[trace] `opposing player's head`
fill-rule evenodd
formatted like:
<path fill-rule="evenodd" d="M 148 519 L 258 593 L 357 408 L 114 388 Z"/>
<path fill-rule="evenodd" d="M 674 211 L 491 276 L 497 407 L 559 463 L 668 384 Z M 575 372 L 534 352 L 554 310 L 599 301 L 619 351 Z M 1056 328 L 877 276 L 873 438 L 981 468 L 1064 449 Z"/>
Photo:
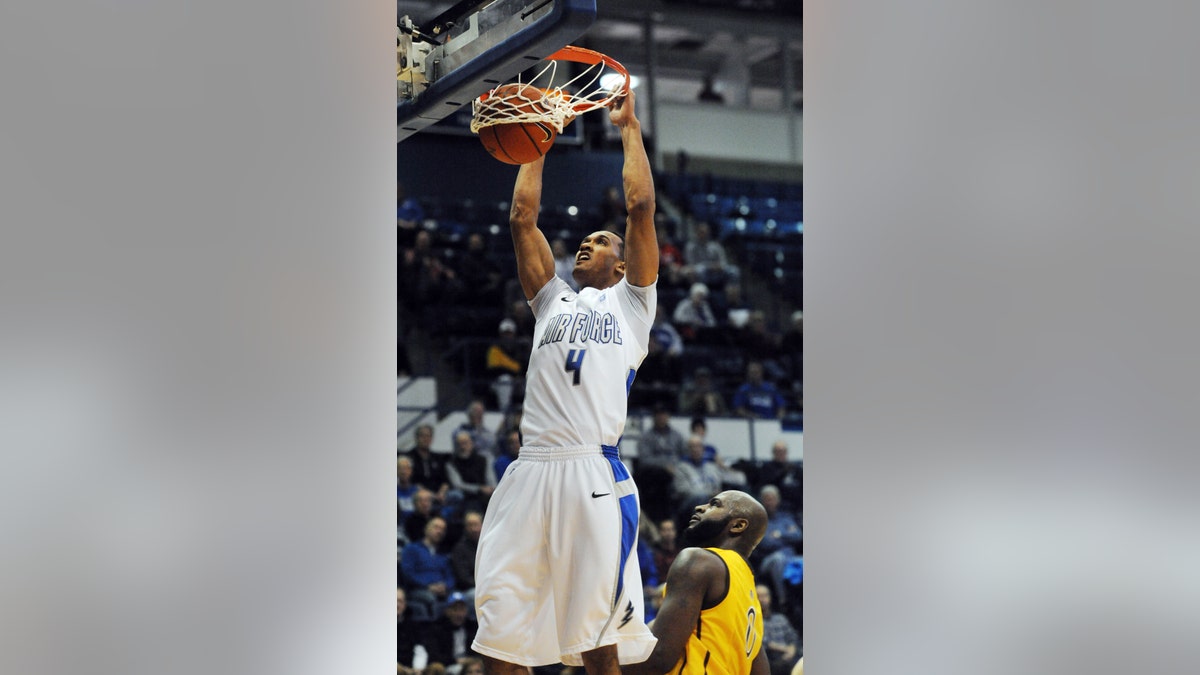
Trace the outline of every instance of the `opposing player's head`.
<path fill-rule="evenodd" d="M 706 503 L 695 507 L 694 513 L 682 535 L 682 543 L 686 546 L 713 547 L 734 550 L 747 558 L 765 535 L 767 521 L 767 513 L 763 506 L 749 494 L 739 491 L 732 490 L 719 493 Z"/>
<path fill-rule="evenodd" d="M 581 287 L 591 287 L 603 289 L 616 284 L 625 275 L 624 242 L 622 236 L 607 230 L 600 230 L 583 237 L 576 254 L 573 276 Z"/>

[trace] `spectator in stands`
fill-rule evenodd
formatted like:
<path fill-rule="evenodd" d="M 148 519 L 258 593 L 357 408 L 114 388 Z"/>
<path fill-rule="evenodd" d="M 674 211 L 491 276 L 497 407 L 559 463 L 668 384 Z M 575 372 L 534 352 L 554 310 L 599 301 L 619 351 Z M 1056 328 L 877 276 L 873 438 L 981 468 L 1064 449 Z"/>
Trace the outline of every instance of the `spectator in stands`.
<path fill-rule="evenodd" d="M 777 439 L 772 446 L 772 459 L 763 463 L 758 472 L 758 488 L 769 485 L 776 486 L 779 490 L 784 507 L 797 510 L 802 508 L 803 486 L 803 471 L 801 463 L 789 461 L 788 457 L 789 449 L 787 443 L 782 439 Z"/>
<path fill-rule="evenodd" d="M 669 570 L 680 550 L 677 540 L 677 528 L 674 518 L 665 518 L 658 522 L 658 540 L 654 547 L 653 553 L 657 570 Z"/>
<path fill-rule="evenodd" d="M 681 434 L 670 426 L 670 410 L 661 404 L 654 411 L 652 427 L 639 438 L 635 479 L 642 497 L 643 509 L 657 519 L 673 512 L 670 493 L 663 487 L 672 484 L 679 458 L 686 449 L 686 444 Z"/>
<path fill-rule="evenodd" d="M 521 444 L 521 436 L 519 430 L 512 429 L 507 432 L 504 442 L 500 447 L 493 464 L 495 475 L 498 483 L 503 477 L 510 464 L 518 458 Z"/>
<path fill-rule="evenodd" d="M 717 327 L 716 317 L 708 301 L 709 291 L 707 284 L 697 282 L 691 286 L 688 296 L 679 302 L 675 309 L 672 318 L 676 327 L 686 339 L 692 340 L 701 338 L 703 333 Z"/>
<path fill-rule="evenodd" d="M 555 270 L 556 276 L 560 277 L 573 291 L 579 291 L 578 284 L 573 277 L 573 272 L 575 261 L 575 256 L 573 252 L 568 249 L 565 241 L 561 238 L 555 238 L 551 243 L 551 248 L 555 263 Z"/>
<path fill-rule="evenodd" d="M 656 314 L 650 330 L 651 341 L 658 343 L 666 357 L 673 359 L 678 358 L 684 351 L 684 342 L 679 332 L 667 317 L 662 305 L 656 306 Z"/>
<path fill-rule="evenodd" d="M 729 415 L 729 409 L 722 394 L 713 382 L 711 369 L 705 366 L 701 366 L 694 371 L 693 377 L 680 388 L 678 405 L 679 413 L 684 415 L 712 417 Z"/>
<path fill-rule="evenodd" d="M 667 407 L 659 405 L 654 409 L 652 427 L 643 434 L 638 445 L 638 466 L 640 470 L 652 467 L 660 468 L 672 477 L 679 459 L 686 453 L 686 442 L 680 433 L 670 426 L 670 411 Z"/>
<path fill-rule="evenodd" d="M 802 531 L 793 513 L 789 510 L 781 508 L 781 498 L 779 488 L 773 485 L 767 485 L 759 490 L 759 500 L 767 511 L 768 517 L 767 530 L 753 556 L 764 563 L 766 558 L 778 552 L 784 551 L 791 556 L 801 552 L 803 538 Z"/>
<path fill-rule="evenodd" d="M 771 484 L 759 490 L 760 500 L 768 514 L 768 522 L 766 532 L 762 541 L 750 559 L 751 564 L 759 581 L 769 586 L 780 603 L 787 601 L 789 588 L 788 571 L 793 565 L 802 564 L 803 542 L 802 530 L 794 513 L 781 507 L 781 500 L 778 489 Z"/>
<path fill-rule="evenodd" d="M 433 492 L 435 501 L 439 503 L 443 502 L 449 489 L 448 477 L 446 473 L 446 463 L 450 457 L 444 453 L 433 452 L 432 447 L 434 428 L 428 424 L 420 424 L 414 432 L 415 444 L 413 449 L 407 453 L 413 463 L 413 475 L 412 480 L 417 484 Z"/>
<path fill-rule="evenodd" d="M 722 489 L 722 479 L 720 470 L 714 462 L 704 462 L 705 448 L 703 438 L 693 435 L 687 440 L 687 456 L 678 463 L 674 476 L 673 488 L 675 504 L 681 505 L 689 512 L 697 504 L 705 503 Z"/>
<path fill-rule="evenodd" d="M 397 675 L 418 675 L 418 670 L 414 668 L 414 655 L 416 646 L 421 643 L 419 637 L 420 629 L 413 625 L 413 619 L 407 605 L 406 590 L 399 586 L 396 590 L 396 597 L 397 607 L 396 611 L 397 631 Z"/>
<path fill-rule="evenodd" d="M 412 479 L 413 467 L 411 458 L 406 455 L 400 455 L 397 459 L 397 503 L 398 529 L 402 532 L 406 519 L 415 511 L 414 498 L 420 488 Z"/>
<path fill-rule="evenodd" d="M 643 595 L 645 614 L 645 619 L 648 623 L 653 619 L 661 602 L 662 592 L 657 565 L 654 560 L 653 548 L 658 539 L 658 532 L 653 520 L 644 516 L 639 516 L 639 522 L 637 548 L 641 577 L 643 584 Z"/>
<path fill-rule="evenodd" d="M 520 396 L 524 389 L 524 374 L 529 352 L 529 345 L 516 337 L 516 323 L 510 318 L 505 318 L 500 322 L 498 339 L 489 346 L 486 356 L 486 373 L 492 380 L 492 388 L 496 396 L 499 409 L 506 412 Z"/>
<path fill-rule="evenodd" d="M 656 309 L 655 321 L 652 325 L 647 350 L 647 354 L 637 372 L 638 385 L 630 393 L 630 407 L 643 407 L 675 389 L 680 378 L 680 355 L 684 349 L 682 339 L 674 327 L 665 317 L 665 311 L 660 303 Z"/>
<path fill-rule="evenodd" d="M 749 321 L 753 308 L 744 296 L 743 288 L 740 282 L 731 280 L 725 284 L 720 302 L 714 303 L 714 310 L 718 315 L 718 322 L 730 331 L 731 337 L 736 335 L 735 331 L 744 328 Z"/>
<path fill-rule="evenodd" d="M 626 209 L 624 196 L 622 190 L 616 186 L 610 186 L 605 189 L 600 206 L 600 213 L 603 224 L 601 229 L 610 229 L 618 232 L 623 231 L 628 213 Z"/>
<path fill-rule="evenodd" d="M 407 542 L 420 542 L 424 536 L 425 529 L 430 519 L 439 516 L 433 493 L 420 486 L 413 498 L 413 511 L 406 516 L 403 525 L 404 534 Z"/>
<path fill-rule="evenodd" d="M 791 316 L 791 324 L 786 332 L 782 336 L 780 348 L 781 362 L 787 373 L 787 377 L 790 381 L 793 394 L 801 411 L 803 407 L 803 311 L 795 311 Z"/>
<path fill-rule="evenodd" d="M 505 279 L 491 252 L 487 250 L 483 235 L 476 232 L 469 235 L 467 239 L 467 250 L 456 258 L 455 272 L 460 283 L 465 289 L 470 289 L 470 293 L 463 293 L 460 302 L 467 303 L 476 306 L 488 306 L 493 307 L 502 300 Z"/>
<path fill-rule="evenodd" d="M 413 246 L 416 236 L 416 231 L 424 219 L 424 212 L 418 201 L 406 195 L 406 189 L 402 182 L 397 182 L 397 238 L 398 246 L 405 248 Z"/>
<path fill-rule="evenodd" d="M 456 429 L 456 433 L 460 431 L 465 431 L 470 434 L 476 451 L 483 454 L 495 455 L 497 442 L 496 433 L 486 428 L 484 424 L 485 407 L 483 401 L 477 399 L 471 401 L 466 411 L 467 420 Z"/>
<path fill-rule="evenodd" d="M 496 480 L 493 465 L 493 458 L 490 454 L 480 453 L 475 448 L 472 436 L 468 431 L 457 431 L 454 437 L 455 450 L 446 468 L 452 493 L 462 500 L 462 504 L 465 509 L 473 509 L 484 510 L 496 485 Z"/>
<path fill-rule="evenodd" d="M 701 439 L 704 444 L 703 462 L 715 465 L 719 472 L 723 488 L 729 488 L 744 489 L 748 487 L 748 481 L 745 473 L 727 465 L 720 455 L 716 447 L 710 444 L 707 439 L 707 424 L 703 416 L 694 416 L 691 422 L 691 432 L 693 436 Z"/>
<path fill-rule="evenodd" d="M 779 359 L 782 336 L 769 328 L 764 311 L 754 310 L 750 312 L 746 326 L 737 332 L 736 341 L 748 354 L 752 354 L 763 363 L 765 374 L 776 381 L 786 377 L 786 372 L 781 365 Z"/>
<path fill-rule="evenodd" d="M 517 338 L 528 345 L 531 343 L 534 332 L 534 318 L 528 302 L 524 298 L 511 302 L 509 308 L 509 316 L 515 323 Z"/>
<path fill-rule="evenodd" d="M 401 297 L 407 300 L 413 309 L 432 308 L 445 303 L 453 303 L 457 297 L 462 286 L 454 270 L 445 264 L 433 249 L 431 235 L 426 229 L 417 232 L 413 248 L 404 250 L 401 257 L 399 274 Z"/>
<path fill-rule="evenodd" d="M 458 673 L 465 661 L 470 658 L 479 656 L 470 648 L 479 625 L 468 618 L 467 598 L 463 593 L 455 592 L 448 596 L 441 616 L 427 628 L 427 648 L 429 664 L 439 663 L 446 666 L 446 673 Z"/>
<path fill-rule="evenodd" d="M 675 288 L 683 286 L 688 280 L 688 269 L 685 264 L 683 253 L 673 242 L 664 223 L 660 223 L 655 226 L 660 257 L 659 270 L 659 286 L 663 288 Z M 665 218 L 665 214 L 660 213 L 656 215 L 656 221 L 660 215 Z"/>
<path fill-rule="evenodd" d="M 475 585 L 475 557 L 482 525 L 483 516 L 479 511 L 469 510 L 463 515 L 463 531 L 462 535 L 451 551 L 450 558 L 458 588 L 463 589 L 472 589 Z"/>
<path fill-rule="evenodd" d="M 700 222 L 695 225 L 693 237 L 685 246 L 685 259 L 695 279 L 708 284 L 722 285 L 729 280 L 737 280 L 740 276 L 738 268 L 730 263 L 722 245 L 711 238 L 711 226 L 705 222 Z"/>
<path fill-rule="evenodd" d="M 746 382 L 736 390 L 732 403 L 736 414 L 745 418 L 772 419 L 782 419 L 786 413 L 786 401 L 773 383 L 764 380 L 764 367 L 760 361 L 752 361 L 747 364 Z"/>
<path fill-rule="evenodd" d="M 453 570 L 448 557 L 438 550 L 446 534 L 446 521 L 439 516 L 434 516 L 426 525 L 423 538 L 408 545 L 402 550 L 400 567 L 405 588 L 409 593 L 409 602 L 422 604 L 433 616 L 437 602 L 445 598 L 455 587 L 456 583 Z"/>
<path fill-rule="evenodd" d="M 692 419 L 690 425 L 691 437 L 698 438 L 702 441 L 704 451 L 702 457 L 702 461 L 706 463 L 717 463 L 720 468 L 718 452 L 714 445 L 709 444 L 706 437 L 707 429 L 707 425 L 703 416 L 696 415 Z"/>
<path fill-rule="evenodd" d="M 774 611 L 772 593 L 767 585 L 760 583 L 755 587 L 763 613 L 763 631 L 762 646 L 767 652 L 771 675 L 789 675 L 802 654 L 800 636 L 785 615 Z"/>

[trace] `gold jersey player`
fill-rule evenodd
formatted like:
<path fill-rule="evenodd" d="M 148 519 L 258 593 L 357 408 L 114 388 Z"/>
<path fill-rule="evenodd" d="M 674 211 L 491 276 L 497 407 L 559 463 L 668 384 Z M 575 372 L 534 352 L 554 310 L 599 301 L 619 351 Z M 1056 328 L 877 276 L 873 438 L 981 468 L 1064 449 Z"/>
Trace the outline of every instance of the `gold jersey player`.
<path fill-rule="evenodd" d="M 770 675 L 770 669 L 766 653 L 762 648 L 763 624 L 762 609 L 755 591 L 755 581 L 747 559 L 766 532 L 767 515 L 763 506 L 747 493 L 726 490 L 697 508 L 681 538 L 687 547 L 678 554 L 667 575 L 663 603 L 653 625 L 658 642 L 647 662 L 623 668 L 624 675 L 699 675 L 707 673 L 727 675 Z"/>
<path fill-rule="evenodd" d="M 584 237 L 576 254 L 573 275 L 580 287 L 578 294 L 555 274 L 555 260 L 545 236 L 537 227 L 544 158 L 521 166 L 516 180 L 510 218 L 520 282 L 535 317 L 535 333 L 528 368 L 521 430 L 523 445 L 488 504 L 476 558 L 476 606 L 479 628 L 472 648 L 482 655 L 489 675 L 528 672 L 528 667 L 561 663 L 585 667 L 589 675 L 619 675 L 619 664 L 644 661 L 657 642 L 644 622 L 642 586 L 636 548 L 639 505 L 637 490 L 616 449 L 625 425 L 629 387 L 646 353 L 657 301 L 656 290 L 659 257 L 654 226 L 655 199 L 650 168 L 631 91 L 610 108 L 609 117 L 621 133 L 624 156 L 622 175 L 628 216 L 624 235 L 601 230 Z"/>

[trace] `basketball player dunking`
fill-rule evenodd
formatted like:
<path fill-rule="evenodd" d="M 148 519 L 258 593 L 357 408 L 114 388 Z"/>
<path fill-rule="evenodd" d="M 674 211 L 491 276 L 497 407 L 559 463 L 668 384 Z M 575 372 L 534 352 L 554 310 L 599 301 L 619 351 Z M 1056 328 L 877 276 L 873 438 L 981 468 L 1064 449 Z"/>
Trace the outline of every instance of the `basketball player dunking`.
<path fill-rule="evenodd" d="M 521 432 L 524 444 L 488 504 L 476 559 L 476 604 L 479 629 L 472 649 L 484 656 L 488 675 L 528 672 L 528 667 L 561 663 L 585 667 L 589 675 L 620 675 L 619 664 L 641 662 L 652 652 L 656 640 L 644 623 L 642 585 L 635 546 L 639 511 L 637 490 L 616 449 L 625 425 L 628 390 L 648 348 L 649 331 L 655 314 L 659 254 L 654 230 L 655 190 L 631 91 L 610 106 L 610 119 L 620 131 L 624 154 L 622 175 L 628 219 L 624 236 L 609 231 L 596 231 L 581 240 L 572 274 L 581 288 L 577 294 L 555 274 L 555 261 L 546 238 L 537 226 L 544 158 L 520 166 L 509 216 L 520 282 L 535 316 L 535 335 L 529 363 Z"/>

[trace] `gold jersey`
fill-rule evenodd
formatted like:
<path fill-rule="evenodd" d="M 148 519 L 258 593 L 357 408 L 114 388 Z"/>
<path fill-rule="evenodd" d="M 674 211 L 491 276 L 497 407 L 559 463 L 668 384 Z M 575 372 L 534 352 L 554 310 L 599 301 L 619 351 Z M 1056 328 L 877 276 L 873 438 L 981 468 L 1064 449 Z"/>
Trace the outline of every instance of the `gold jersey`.
<path fill-rule="evenodd" d="M 747 563 L 736 551 L 714 548 L 705 548 L 721 557 L 728 571 L 729 586 L 726 596 L 714 607 L 702 610 L 695 628 L 689 637 L 683 657 L 670 671 L 673 675 L 747 675 L 751 670 L 751 665 L 761 647 L 763 632 L 762 609 L 755 590 L 755 579 Z"/>

